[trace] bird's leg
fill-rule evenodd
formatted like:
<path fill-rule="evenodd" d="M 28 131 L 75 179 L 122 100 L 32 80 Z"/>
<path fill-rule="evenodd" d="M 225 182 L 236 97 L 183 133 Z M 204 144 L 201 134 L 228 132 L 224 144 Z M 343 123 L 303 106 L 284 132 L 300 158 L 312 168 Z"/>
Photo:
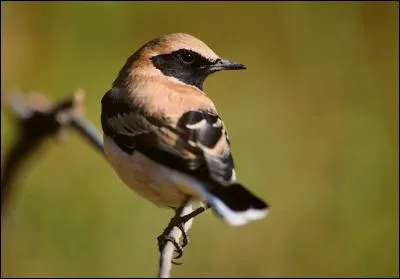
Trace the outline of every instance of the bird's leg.
<path fill-rule="evenodd" d="M 171 231 L 175 226 L 177 227 L 182 231 L 183 235 L 186 235 L 184 229 L 182 225 L 183 224 L 179 222 L 179 218 L 182 213 L 183 210 L 189 201 L 191 197 L 186 197 L 185 199 L 179 207 L 175 209 L 175 216 L 173 217 L 168 225 L 161 235 L 157 238 L 158 242 L 159 250 L 161 253 L 163 249 L 168 241 L 172 242 L 175 247 L 175 250 L 178 254 L 178 258 L 182 256 L 183 252 L 182 248 L 177 241 L 173 238 L 169 236 L 169 235 Z M 172 262 L 172 263 L 177 264 L 179 264 L 173 261 Z"/>
<path fill-rule="evenodd" d="M 191 219 L 204 212 L 209 208 L 211 207 L 211 205 L 207 203 L 206 205 L 203 205 L 198 208 L 190 213 L 186 215 L 182 216 L 180 216 L 180 221 L 183 225 Z"/>
<path fill-rule="evenodd" d="M 211 207 L 208 203 L 205 205 L 203 205 L 198 208 L 190 213 L 186 215 L 182 216 L 178 216 L 178 222 L 177 226 L 182 232 L 182 248 L 184 248 L 188 243 L 188 237 L 184 229 L 183 225 L 193 218 L 207 210 L 207 209 Z M 177 257 L 176 258 L 176 259 L 180 257 L 181 256 Z"/>
<path fill-rule="evenodd" d="M 201 206 L 195 210 L 188 214 L 183 216 L 176 216 L 173 218 L 177 218 L 176 225 L 181 231 L 182 233 L 182 246 L 177 246 L 177 244 L 175 240 L 173 240 L 173 242 L 176 248 L 176 252 L 179 254 L 173 258 L 178 259 L 182 257 L 183 253 L 183 249 L 188 243 L 188 237 L 185 231 L 183 225 L 191 219 L 207 210 L 211 206 L 208 204 L 204 206 Z M 181 263 L 178 263 L 173 261 L 171 262 L 177 265 Z"/>
<path fill-rule="evenodd" d="M 186 233 L 184 228 L 184 224 L 188 222 L 191 219 L 202 213 L 208 209 L 211 206 L 208 204 L 201 206 L 187 215 L 181 216 L 183 209 L 188 203 L 190 198 L 186 198 L 182 204 L 175 210 L 175 216 L 171 220 L 169 224 L 162 234 L 158 238 L 158 243 L 160 252 L 162 250 L 167 241 L 171 241 L 175 247 L 175 251 L 177 252 L 177 256 L 174 257 L 174 259 L 179 259 L 183 254 L 183 249 L 188 243 L 188 237 Z M 182 234 L 182 245 L 179 245 L 176 240 L 168 236 L 169 233 L 175 226 L 181 230 Z M 173 261 L 174 264 L 180 264 Z"/>

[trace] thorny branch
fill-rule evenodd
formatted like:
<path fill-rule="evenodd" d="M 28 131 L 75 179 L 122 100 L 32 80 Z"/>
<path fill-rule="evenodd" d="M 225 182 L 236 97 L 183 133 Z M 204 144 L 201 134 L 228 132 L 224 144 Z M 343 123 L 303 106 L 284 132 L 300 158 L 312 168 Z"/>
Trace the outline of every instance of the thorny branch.
<path fill-rule="evenodd" d="M 43 94 L 32 94 L 27 97 L 18 92 L 8 95 L 8 106 L 18 125 L 18 130 L 19 134 L 18 138 L 5 158 L 2 170 L 1 189 L 1 196 L 2 218 L 6 216 L 6 210 L 10 205 L 11 196 L 15 193 L 13 183 L 21 166 L 26 158 L 34 153 L 44 143 L 45 139 L 64 133 L 66 128 L 70 128 L 82 136 L 87 142 L 104 155 L 103 142 L 96 128 L 87 120 L 83 117 L 84 111 L 84 91 L 78 90 L 71 96 L 53 105 L 48 100 Z M 180 212 L 177 212 L 163 233 L 164 237 L 174 239 L 178 244 L 182 233 L 180 229 L 173 225 L 173 221 L 179 217 L 185 216 L 183 224 L 184 231 L 187 232 L 190 228 L 194 217 L 206 209 L 201 207 L 193 212 L 191 203 L 186 203 Z M 165 241 L 160 248 L 160 254 L 159 277 L 164 278 L 170 277 L 170 274 L 175 246 L 171 241 Z"/>

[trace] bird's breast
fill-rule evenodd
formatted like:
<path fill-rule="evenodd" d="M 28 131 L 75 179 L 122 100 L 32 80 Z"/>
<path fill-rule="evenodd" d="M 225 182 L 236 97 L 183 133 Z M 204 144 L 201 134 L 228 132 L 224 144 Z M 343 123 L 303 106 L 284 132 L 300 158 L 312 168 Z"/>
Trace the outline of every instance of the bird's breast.
<path fill-rule="evenodd" d="M 136 192 L 140 196 L 161 207 L 168 206 L 180 206 L 186 195 L 190 195 L 199 200 L 200 194 L 195 187 L 199 182 L 189 176 L 171 169 L 156 162 L 150 159 L 138 151 L 134 151 L 132 155 L 121 150 L 110 137 L 104 135 L 104 150 L 107 158 L 119 178 L 130 188 Z"/>
<path fill-rule="evenodd" d="M 177 119 L 186 112 L 192 109 L 203 110 L 209 110 L 214 111 L 215 107 L 212 101 L 206 96 L 204 92 L 190 85 L 185 84 L 173 78 L 164 76 L 160 77 L 151 77 L 140 75 L 136 75 L 132 83 L 132 88 L 130 88 L 130 98 L 132 98 L 134 103 L 144 108 L 147 114 L 162 117 L 167 117 L 171 119 Z"/>

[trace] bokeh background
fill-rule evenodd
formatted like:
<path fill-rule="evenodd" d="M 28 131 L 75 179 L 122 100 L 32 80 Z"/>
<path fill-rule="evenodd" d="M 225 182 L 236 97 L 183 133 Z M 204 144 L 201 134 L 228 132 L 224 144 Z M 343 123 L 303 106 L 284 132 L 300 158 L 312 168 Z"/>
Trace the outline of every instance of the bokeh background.
<path fill-rule="evenodd" d="M 217 73 L 208 79 L 204 88 L 216 104 L 229 129 L 239 180 L 270 203 L 271 210 L 267 218 L 243 227 L 229 227 L 210 212 L 196 218 L 189 236 L 191 241 L 182 258 L 183 265 L 174 267 L 172 275 L 178 277 L 273 277 L 338 276 L 399 277 L 398 113 L 399 37 L 398 2 L 185 2 L 97 2 L 53 3 L 1 2 L 1 89 L 3 102 L 6 93 L 15 88 L 40 91 L 54 101 L 61 99 L 80 87 L 86 91 L 87 117 L 100 129 L 100 99 L 108 89 L 128 56 L 145 42 L 161 34 L 176 32 L 190 33 L 204 41 L 221 56 L 247 65 L 247 71 Z M 132 192 L 119 180 L 102 156 L 76 135 L 69 133 L 66 141 L 49 140 L 39 153 L 27 159 L 15 185 L 16 189 L 8 217 L 2 224 L 1 253 L 1 277 L 75 276 L 94 277 L 153 277 L 157 274 L 158 254 L 156 239 L 172 215 L 170 210 L 157 208 Z M 13 121 L 2 105 L 2 160 L 18 135 Z"/>

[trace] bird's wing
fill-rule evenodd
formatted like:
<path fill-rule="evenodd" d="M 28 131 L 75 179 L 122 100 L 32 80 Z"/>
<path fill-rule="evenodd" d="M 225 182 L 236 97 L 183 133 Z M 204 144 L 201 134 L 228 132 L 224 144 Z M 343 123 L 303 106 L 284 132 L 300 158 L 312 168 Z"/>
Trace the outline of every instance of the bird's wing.
<path fill-rule="evenodd" d="M 102 99 L 102 109 L 101 120 L 104 133 L 112 138 L 121 149 L 130 154 L 138 151 L 159 163 L 197 178 L 201 183 L 194 185 L 187 185 L 200 191 L 216 214 L 232 225 L 243 225 L 250 221 L 263 218 L 267 213 L 268 205 L 236 181 L 233 161 L 230 150 L 230 143 L 222 121 L 215 112 L 200 110 L 191 110 L 182 115 L 179 120 L 174 120 L 167 117 L 157 118 L 146 115 L 144 111 L 135 107 L 126 99 L 125 94 L 120 94 L 113 88 Z"/>
<path fill-rule="evenodd" d="M 217 182 L 218 184 L 227 185 L 235 181 L 234 163 L 230 150 L 230 145 L 226 130 L 222 121 L 216 112 L 200 110 L 189 110 L 176 121 L 167 117 L 157 118 L 145 115 L 143 111 L 135 107 L 120 94 L 113 89 L 106 93 L 102 100 L 102 113 L 101 120 L 104 133 L 113 138 L 117 145 L 125 152 L 132 153 L 137 150 L 154 160 L 169 167 L 195 176 L 201 180 Z"/>

